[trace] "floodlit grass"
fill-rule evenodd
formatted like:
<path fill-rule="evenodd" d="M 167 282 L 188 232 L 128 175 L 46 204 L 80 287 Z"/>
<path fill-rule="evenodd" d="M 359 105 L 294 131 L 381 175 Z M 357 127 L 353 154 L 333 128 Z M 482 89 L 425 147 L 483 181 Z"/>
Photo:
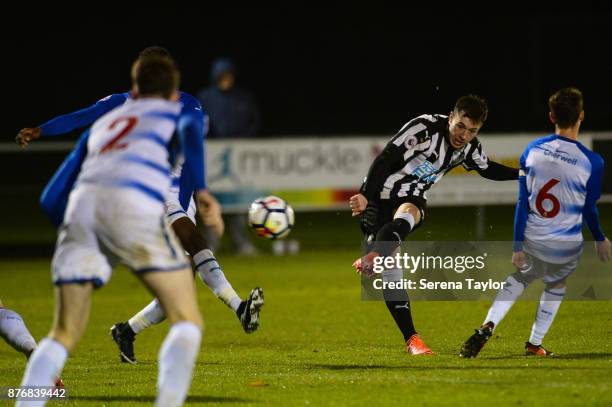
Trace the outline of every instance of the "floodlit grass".
<path fill-rule="evenodd" d="M 486 406 L 519 405 L 612 405 L 612 302 L 565 302 L 544 344 L 559 355 L 555 358 L 538 359 L 522 356 L 524 343 L 528 337 L 536 306 L 534 301 L 518 302 L 477 359 L 461 360 L 457 355 L 461 344 L 483 320 L 489 302 L 413 302 L 413 308 L 416 325 L 424 340 L 437 354 L 431 357 L 410 357 L 404 351 L 402 338 L 382 302 L 361 302 L 359 280 L 349 266 L 360 253 L 356 250 L 304 251 L 296 256 L 243 258 L 220 255 L 221 263 L 235 288 L 243 297 L 256 284 L 265 288 L 265 302 L 260 330 L 250 335 L 244 334 L 235 316 L 199 282 L 199 302 L 207 325 L 188 401 L 189 405 L 413 405 L 482 405 Z M 69 401 L 49 405 L 151 405 L 156 393 L 157 353 L 169 326 L 165 323 L 142 332 L 135 343 L 139 365 L 120 364 L 115 346 L 108 335 L 108 328 L 115 322 L 126 319 L 150 301 L 151 297 L 129 272 L 121 268 L 116 270 L 110 284 L 95 293 L 91 319 L 86 333 L 64 368 L 63 378 L 70 395 Z M 5 305 L 21 313 L 37 340 L 43 337 L 50 327 L 53 308 L 53 299 L 48 260 L 24 261 L 0 261 L 0 297 Z M 0 341 L 0 386 L 17 386 L 23 374 L 25 358 Z"/>

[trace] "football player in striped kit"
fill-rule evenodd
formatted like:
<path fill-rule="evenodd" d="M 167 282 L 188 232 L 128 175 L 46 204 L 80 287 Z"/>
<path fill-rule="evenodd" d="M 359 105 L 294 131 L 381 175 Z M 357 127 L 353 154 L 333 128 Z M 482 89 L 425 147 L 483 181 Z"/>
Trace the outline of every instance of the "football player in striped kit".
<path fill-rule="evenodd" d="M 133 71 L 133 98 L 97 120 L 81 139 L 76 149 L 83 149 L 84 158 L 77 166 L 75 182 L 68 191 L 62 189 L 53 195 L 55 203 L 46 202 L 53 207 L 59 207 L 68 192 L 65 214 L 56 214 L 62 219 L 52 263 L 52 273 L 57 305 L 51 331 L 40 343 L 29 359 L 21 386 L 50 386 L 85 330 L 89 315 L 92 292 L 109 281 L 114 266 L 122 262 L 133 271 L 161 304 L 171 326 L 159 353 L 158 406 L 182 405 L 191 383 L 193 369 L 200 347 L 202 332 L 202 319 L 197 304 L 191 267 L 175 234 L 166 220 L 165 202 L 171 182 L 171 169 L 184 159 L 183 169 L 192 175 L 199 211 L 206 212 L 202 141 L 197 131 L 185 131 L 185 128 L 198 127 L 198 119 L 193 114 L 183 111 L 178 99 L 179 72 L 171 58 L 157 58 L 137 59 Z M 45 405 L 45 399 L 32 403 L 19 401 L 16 405 Z"/>
<path fill-rule="evenodd" d="M 251 333 L 257 330 L 259 323 L 259 315 L 263 302 L 263 290 L 258 287 L 254 288 L 246 299 L 242 300 L 230 284 L 205 239 L 196 227 L 196 207 L 193 197 L 192 176 L 177 166 L 173 172 L 170 193 L 165 203 L 168 220 L 186 251 L 190 254 L 199 277 L 211 290 L 221 300 L 234 312 L 246 333 Z M 130 100 L 130 91 L 105 97 L 92 106 L 51 119 L 39 127 L 22 129 L 15 140 L 23 147 L 40 138 L 47 138 L 60 135 L 91 124 L 100 117 Z M 158 301 L 154 299 L 151 303 L 135 314 L 130 319 L 117 323 L 111 327 L 110 334 L 119 349 L 119 355 L 122 362 L 136 364 L 133 341 L 140 332 L 165 320 L 165 315 Z M 179 97 L 183 112 L 187 112 L 194 117 L 197 124 L 193 130 L 203 139 L 207 131 L 207 116 L 196 98 L 180 90 Z M 220 235 L 223 228 L 219 205 L 210 192 L 205 191 L 201 194 L 209 210 L 201 217 L 203 221 Z M 65 183 L 68 188 L 71 184 L 71 174 L 75 160 L 68 158 L 43 193 L 43 208 L 45 200 L 52 198 L 50 191 L 59 190 L 58 184 Z M 153 57 L 171 58 L 169 51 L 162 47 L 152 46 L 140 51 L 139 60 Z M 57 227 L 63 219 L 51 216 L 53 222 Z M 63 215 L 63 210 L 54 212 Z"/>
<path fill-rule="evenodd" d="M 493 180 L 517 180 L 518 170 L 489 160 L 476 136 L 486 120 L 489 107 L 481 97 L 469 95 L 459 98 L 449 116 L 438 114 L 420 116 L 406 123 L 374 160 L 359 193 L 351 197 L 349 202 L 353 216 L 359 216 L 364 238 L 365 256 L 355 261 L 354 266 L 361 275 L 371 275 L 374 258 L 381 256 L 390 256 L 396 251 L 409 233 L 421 225 L 425 218 L 427 198 L 426 192 L 448 172 L 458 166 L 477 171 L 481 176 Z M 424 344 L 414 327 L 408 296 L 406 290 L 383 290 L 387 307 L 404 337 L 407 352 L 413 355 L 432 354 L 431 349 Z M 402 278 L 402 271 L 398 269 L 384 274 L 382 278 L 394 280 Z"/>
<path fill-rule="evenodd" d="M 603 158 L 577 141 L 579 130 L 584 117 L 582 92 L 575 88 L 563 88 L 549 98 L 549 117 L 555 128 L 555 134 L 534 141 L 528 145 L 520 159 L 519 194 L 516 208 L 514 226 L 514 243 L 512 263 L 518 270 L 507 278 L 504 289 L 499 291 L 482 325 L 463 345 L 459 355 L 463 357 L 476 357 L 503 318 L 530 283 L 539 278 L 545 283 L 529 338 L 525 345 L 525 355 L 552 356 L 552 352 L 542 346 L 542 341 L 553 323 L 566 290 L 566 280 L 576 269 L 583 247 L 582 227 L 585 222 L 594 238 L 598 258 L 605 263 L 611 259 L 611 245 L 601 229 L 596 203 L 600 196 L 604 164 Z"/>

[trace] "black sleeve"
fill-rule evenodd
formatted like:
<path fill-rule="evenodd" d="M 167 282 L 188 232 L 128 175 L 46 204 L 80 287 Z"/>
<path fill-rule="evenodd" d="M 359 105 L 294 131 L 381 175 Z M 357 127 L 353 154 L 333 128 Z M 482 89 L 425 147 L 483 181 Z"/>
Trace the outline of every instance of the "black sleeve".
<path fill-rule="evenodd" d="M 489 160 L 487 168 L 483 169 L 477 168 L 478 173 L 483 177 L 488 179 L 497 181 L 512 180 L 518 180 L 518 176 L 519 172 L 518 168 L 514 168 L 503 165 L 493 161 Z"/>
<path fill-rule="evenodd" d="M 406 123 L 387 145 L 383 151 L 376 158 L 370 168 L 360 191 L 369 201 L 373 199 L 378 199 L 380 193 L 387 178 L 392 174 L 400 170 L 404 164 L 406 155 L 413 151 L 419 151 L 426 150 L 432 141 L 428 131 L 431 126 L 438 122 L 438 118 L 430 115 L 422 115 Z"/>
<path fill-rule="evenodd" d="M 382 188 L 385 181 L 390 174 L 396 171 L 403 161 L 403 149 L 392 143 L 389 143 L 385 148 L 375 159 L 370 167 L 366 178 L 359 191 L 369 200 L 376 199 Z"/>

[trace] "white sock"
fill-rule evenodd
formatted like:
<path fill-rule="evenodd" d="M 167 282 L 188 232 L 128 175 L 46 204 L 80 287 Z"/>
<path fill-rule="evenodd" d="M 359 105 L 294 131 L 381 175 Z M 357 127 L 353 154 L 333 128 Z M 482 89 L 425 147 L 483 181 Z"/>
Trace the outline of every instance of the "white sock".
<path fill-rule="evenodd" d="M 130 318 L 128 322 L 133 331 L 137 334 L 152 325 L 157 324 L 161 322 L 167 318 L 163 310 L 161 305 L 157 299 L 155 299 L 139 312 Z"/>
<path fill-rule="evenodd" d="M 201 329 L 191 322 L 184 321 L 173 324 L 160 349 L 159 359 L 158 394 L 155 406 L 181 406 L 186 398 L 192 379 L 192 372 L 200 346 L 202 334 Z"/>
<path fill-rule="evenodd" d="M 529 342 L 534 345 L 541 345 L 544 337 L 550 328 L 555 318 L 565 293 L 565 287 L 559 288 L 545 289 L 541 296 L 534 323 L 530 334 Z"/>
<path fill-rule="evenodd" d="M 242 301 L 226 278 L 219 264 L 213 254 L 208 248 L 197 253 L 192 257 L 197 271 L 202 281 L 212 290 L 214 294 L 233 310 L 236 311 Z"/>
<path fill-rule="evenodd" d="M 493 322 L 496 327 L 506 315 L 520 295 L 524 292 L 525 286 L 517 280 L 511 275 L 505 281 L 504 288 L 499 290 L 493 303 L 489 310 L 483 325 L 488 322 Z"/>
<path fill-rule="evenodd" d="M 31 354 L 36 348 L 36 342 L 27 328 L 23 320 L 19 314 L 9 309 L 0 308 L 0 336 L 10 345 L 18 351 L 23 353 L 27 356 Z"/>
<path fill-rule="evenodd" d="M 21 386 L 53 386 L 56 379 L 60 374 L 68 357 L 68 353 L 65 347 L 58 342 L 50 338 L 44 338 L 32 354 L 29 359 Z M 47 400 L 34 402 L 32 401 L 18 401 L 15 406 L 17 407 L 24 406 L 44 406 Z"/>
<path fill-rule="evenodd" d="M 401 213 L 397 213 L 394 217 L 394 219 L 402 219 L 408 222 L 412 231 L 413 227 L 414 228 L 416 221 L 413 216 L 413 215 L 407 212 L 403 212 Z"/>

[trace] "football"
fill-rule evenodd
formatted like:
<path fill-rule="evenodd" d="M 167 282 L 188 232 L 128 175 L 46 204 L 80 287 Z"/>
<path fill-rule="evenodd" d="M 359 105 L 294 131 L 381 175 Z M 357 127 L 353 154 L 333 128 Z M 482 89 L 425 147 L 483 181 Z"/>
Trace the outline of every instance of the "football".
<path fill-rule="evenodd" d="M 249 223 L 258 236 L 273 239 L 285 238 L 291 230 L 294 224 L 294 212 L 290 205 L 284 200 L 276 196 L 269 196 L 256 199 L 250 206 L 248 214 Z"/>

